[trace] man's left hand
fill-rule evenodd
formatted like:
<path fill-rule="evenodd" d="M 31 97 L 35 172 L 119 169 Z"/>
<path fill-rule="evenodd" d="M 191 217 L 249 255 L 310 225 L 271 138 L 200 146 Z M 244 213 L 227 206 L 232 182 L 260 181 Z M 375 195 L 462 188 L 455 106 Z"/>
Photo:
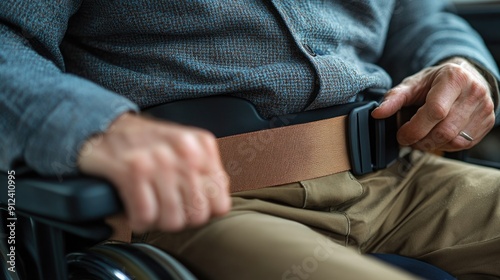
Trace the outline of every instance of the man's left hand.
<path fill-rule="evenodd" d="M 387 93 L 382 104 L 372 112 L 372 117 L 379 119 L 386 118 L 396 113 L 404 107 L 409 106 L 417 106 L 418 110 L 408 122 L 402 124 L 397 135 L 398 142 L 404 146 L 411 146 L 417 149 L 429 151 L 439 150 L 444 151 L 457 151 L 470 148 L 479 142 L 492 128 L 495 122 L 494 106 L 489 86 L 486 80 L 470 62 L 462 58 L 452 58 L 437 66 L 426 68 L 414 75 L 407 78 Z M 465 137 L 459 134 L 466 133 Z M 468 135 L 472 139 L 466 139 Z"/>

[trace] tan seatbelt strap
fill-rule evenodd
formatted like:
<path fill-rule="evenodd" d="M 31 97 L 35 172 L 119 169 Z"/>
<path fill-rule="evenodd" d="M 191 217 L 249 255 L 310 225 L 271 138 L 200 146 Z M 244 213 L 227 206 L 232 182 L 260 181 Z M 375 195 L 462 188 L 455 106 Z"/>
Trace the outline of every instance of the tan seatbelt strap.
<path fill-rule="evenodd" d="M 301 124 L 265 130 L 219 138 L 218 142 L 222 160 L 231 180 L 231 192 L 236 192 L 273 186 L 315 178 L 349 170 L 350 166 L 346 133 L 346 125 L 347 115 L 339 117 Z"/>

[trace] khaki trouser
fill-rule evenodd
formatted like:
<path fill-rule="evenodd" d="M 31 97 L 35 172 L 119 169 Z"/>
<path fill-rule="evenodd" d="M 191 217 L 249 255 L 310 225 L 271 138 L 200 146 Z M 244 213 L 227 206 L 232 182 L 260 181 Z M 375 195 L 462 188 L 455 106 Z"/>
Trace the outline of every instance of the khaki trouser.
<path fill-rule="evenodd" d="M 348 172 L 276 187 L 233 194 L 233 208 L 230 214 L 212 221 L 209 225 L 175 234 L 152 232 L 142 236 L 142 240 L 161 248 L 176 256 L 196 273 L 209 279 L 288 279 L 292 280 L 315 279 L 415 279 L 403 272 L 378 262 L 363 254 L 372 252 L 393 253 L 417 258 L 435 265 L 462 279 L 500 279 L 500 170 L 482 168 L 413 151 L 385 170 L 357 178 Z"/>

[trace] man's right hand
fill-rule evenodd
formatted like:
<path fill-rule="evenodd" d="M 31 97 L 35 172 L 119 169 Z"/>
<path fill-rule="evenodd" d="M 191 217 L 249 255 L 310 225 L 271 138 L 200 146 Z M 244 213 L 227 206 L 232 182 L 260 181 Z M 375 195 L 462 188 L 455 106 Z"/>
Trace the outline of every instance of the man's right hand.
<path fill-rule="evenodd" d="M 104 134 L 92 137 L 83 145 L 78 161 L 80 170 L 84 173 L 105 178 L 115 185 L 124 204 L 126 213 L 132 230 L 139 232 L 154 229 L 169 231 L 177 231 L 190 226 L 198 226 L 205 223 L 212 217 L 225 214 L 230 210 L 229 181 L 222 164 L 214 136 L 208 132 L 203 130 L 150 119 L 130 113 L 126 113 L 115 120 Z"/>

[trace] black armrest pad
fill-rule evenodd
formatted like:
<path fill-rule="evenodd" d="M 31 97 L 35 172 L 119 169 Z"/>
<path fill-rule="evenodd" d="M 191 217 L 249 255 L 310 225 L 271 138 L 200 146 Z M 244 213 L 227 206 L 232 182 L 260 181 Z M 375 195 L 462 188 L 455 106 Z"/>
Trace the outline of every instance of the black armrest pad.
<path fill-rule="evenodd" d="M 102 180 L 86 177 L 65 178 L 61 182 L 56 178 L 46 178 L 35 175 L 25 175 L 21 176 L 15 176 L 15 209 L 51 219 L 73 223 L 91 221 L 103 218 L 112 214 L 119 212 L 122 208 L 121 203 L 114 188 L 108 183 Z M 13 203 L 9 199 L 7 188 L 8 184 L 8 174 L 3 170 L 0 176 L 0 185 L 2 186 L 0 196 L 0 202 L 3 204 Z"/>

